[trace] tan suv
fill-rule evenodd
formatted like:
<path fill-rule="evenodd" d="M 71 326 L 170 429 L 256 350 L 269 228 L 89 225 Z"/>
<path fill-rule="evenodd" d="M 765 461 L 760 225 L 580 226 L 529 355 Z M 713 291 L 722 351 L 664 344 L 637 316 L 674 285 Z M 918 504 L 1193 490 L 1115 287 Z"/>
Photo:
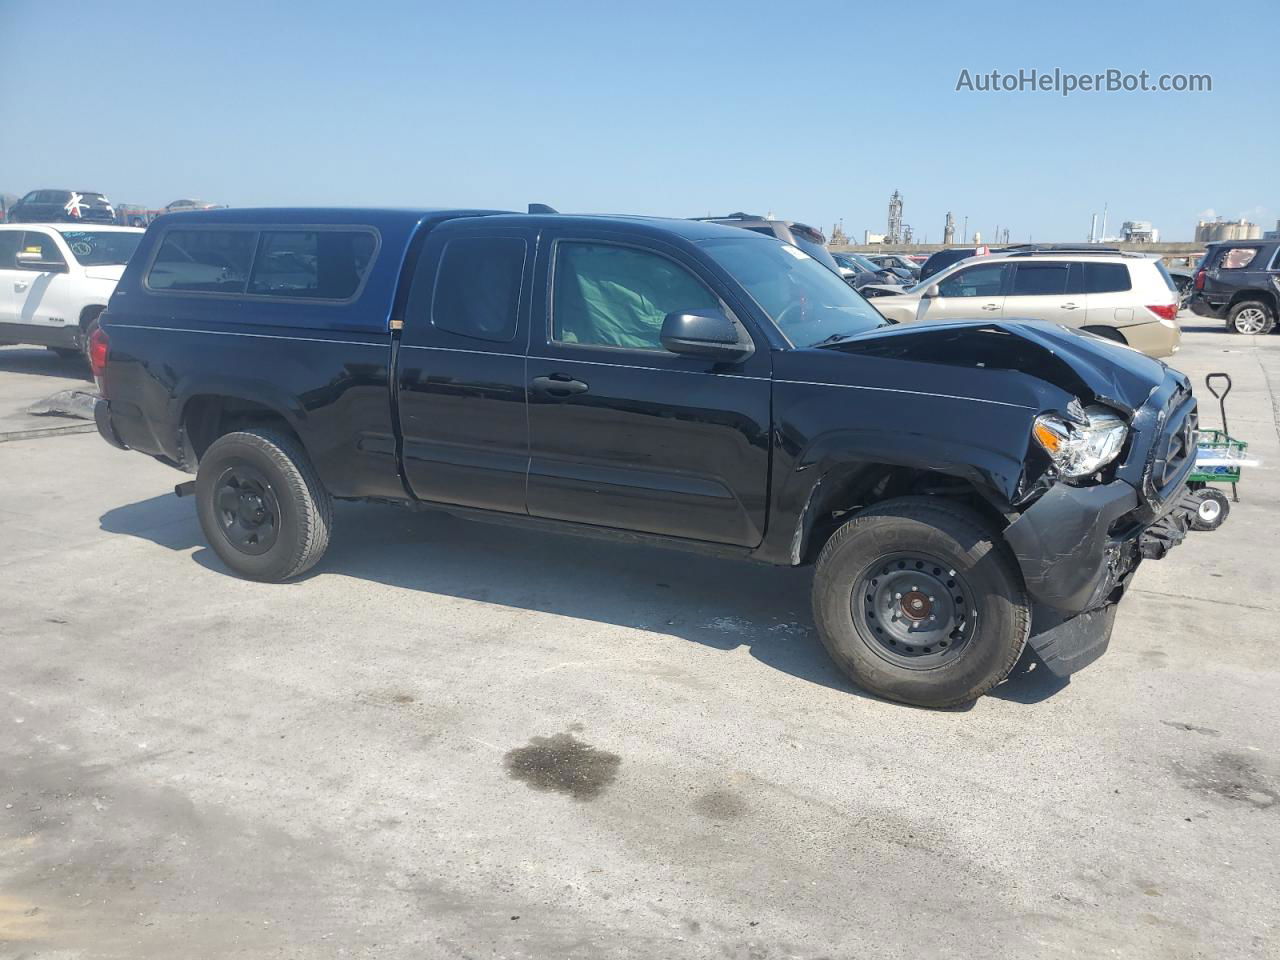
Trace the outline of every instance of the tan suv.
<path fill-rule="evenodd" d="M 1181 333 L 1176 320 L 1180 297 L 1161 261 L 1143 255 L 1112 252 L 1018 250 L 965 259 L 897 295 L 878 296 L 871 302 L 888 319 L 905 322 L 994 317 L 1048 320 L 1124 343 L 1152 357 L 1169 357 L 1179 349 Z"/>

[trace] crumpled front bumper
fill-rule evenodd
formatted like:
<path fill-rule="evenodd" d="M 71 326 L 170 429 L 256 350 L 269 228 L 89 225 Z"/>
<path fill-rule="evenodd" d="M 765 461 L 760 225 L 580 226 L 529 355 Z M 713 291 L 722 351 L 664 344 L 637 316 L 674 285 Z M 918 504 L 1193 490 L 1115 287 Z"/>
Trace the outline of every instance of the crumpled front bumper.
<path fill-rule="evenodd" d="M 1005 530 L 1005 536 L 1021 567 L 1027 590 L 1034 603 L 1030 644 L 1053 674 L 1064 676 L 1077 671 L 1102 655 L 1109 642 L 1116 606 L 1142 559 L 1159 559 L 1185 538 L 1196 505 L 1183 486 L 1166 498 L 1162 512 L 1141 522 L 1134 517 L 1141 514 L 1138 493 L 1128 482 L 1119 480 L 1090 487 L 1075 487 L 1060 483 L 1048 491 Z"/>

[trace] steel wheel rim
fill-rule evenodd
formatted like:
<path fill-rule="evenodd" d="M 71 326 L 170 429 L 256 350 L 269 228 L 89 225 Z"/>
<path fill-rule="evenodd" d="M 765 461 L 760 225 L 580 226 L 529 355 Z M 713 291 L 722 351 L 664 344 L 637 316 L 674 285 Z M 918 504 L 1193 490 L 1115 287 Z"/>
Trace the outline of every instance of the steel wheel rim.
<path fill-rule="evenodd" d="M 1221 506 L 1214 498 L 1206 498 L 1201 500 L 1198 509 L 1199 518 L 1206 523 L 1210 523 L 1216 520 L 1221 514 Z"/>
<path fill-rule="evenodd" d="M 922 670 L 935 668 L 956 659 L 962 650 L 971 643 L 977 631 L 978 612 L 974 594 L 965 577 L 945 561 L 918 551 L 887 554 L 868 567 L 857 580 L 850 599 L 850 608 L 855 627 L 873 652 L 890 663 L 907 669 Z"/>
<path fill-rule="evenodd" d="M 1247 308 L 1238 313 L 1235 318 L 1236 329 L 1242 333 L 1253 334 L 1260 333 L 1265 324 L 1265 317 L 1262 310 L 1258 308 Z"/>
<path fill-rule="evenodd" d="M 216 521 L 226 542 L 240 553 L 255 556 L 268 552 L 278 540 L 280 523 L 280 511 L 279 502 L 270 482 L 262 472 L 248 463 L 241 462 L 227 466 L 216 480 L 213 489 L 213 507 Z"/>

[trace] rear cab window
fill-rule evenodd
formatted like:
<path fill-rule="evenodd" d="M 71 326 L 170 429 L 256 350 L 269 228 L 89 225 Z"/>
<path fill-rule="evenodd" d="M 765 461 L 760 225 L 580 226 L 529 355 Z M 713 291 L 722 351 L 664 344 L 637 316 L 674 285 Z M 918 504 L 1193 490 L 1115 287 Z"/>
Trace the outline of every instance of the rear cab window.
<path fill-rule="evenodd" d="M 437 272 L 431 310 L 431 323 L 435 328 L 467 338 L 498 343 L 510 343 L 516 338 L 521 288 L 527 254 L 527 242 L 522 238 L 480 236 L 451 238 L 443 250 Z"/>
<path fill-rule="evenodd" d="M 146 276 L 145 285 L 150 291 L 235 295 L 270 298 L 341 302 L 352 300 L 361 288 L 378 249 L 377 234 L 370 228 L 236 227 L 174 228 L 165 233 Z"/>

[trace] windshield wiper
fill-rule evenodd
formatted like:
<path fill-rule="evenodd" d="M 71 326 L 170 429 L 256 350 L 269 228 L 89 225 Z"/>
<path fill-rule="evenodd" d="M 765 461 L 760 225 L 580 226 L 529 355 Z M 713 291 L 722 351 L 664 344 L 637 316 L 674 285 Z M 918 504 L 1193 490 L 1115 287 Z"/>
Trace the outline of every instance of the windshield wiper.
<path fill-rule="evenodd" d="M 854 334 L 842 333 L 833 333 L 827 337 L 810 345 L 816 347 L 836 344 L 853 338 Z"/>

